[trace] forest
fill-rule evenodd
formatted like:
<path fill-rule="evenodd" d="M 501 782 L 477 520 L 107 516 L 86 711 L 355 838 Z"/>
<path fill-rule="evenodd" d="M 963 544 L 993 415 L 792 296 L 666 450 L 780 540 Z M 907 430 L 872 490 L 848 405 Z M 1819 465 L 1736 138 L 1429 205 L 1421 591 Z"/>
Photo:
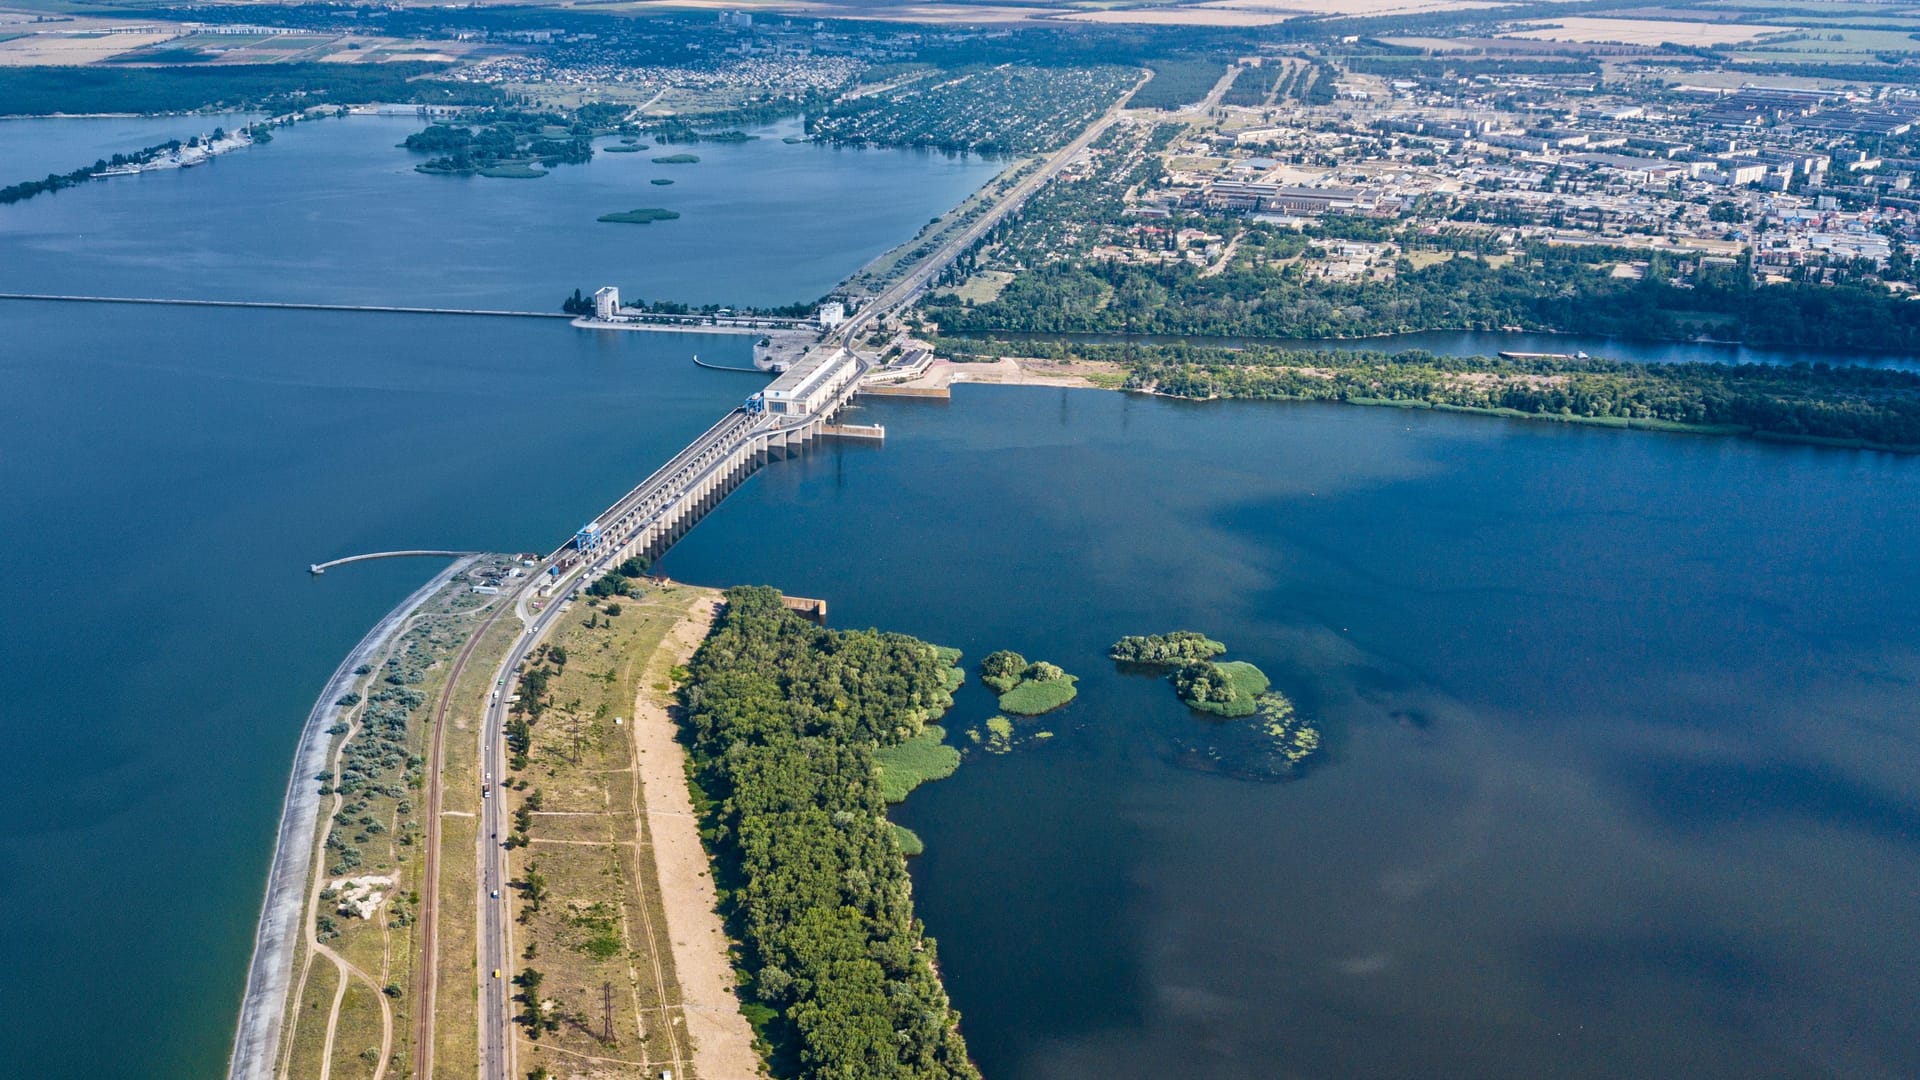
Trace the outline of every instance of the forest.
<path fill-rule="evenodd" d="M 1862 285 L 1754 285 L 1743 267 L 1682 266 L 1657 256 L 1643 281 L 1611 277 L 1606 251 L 1532 244 L 1503 266 L 1475 257 L 1456 257 L 1418 269 L 1401 259 L 1392 277 L 1349 282 L 1314 276 L 1297 264 L 1236 265 L 1210 278 L 1189 264 L 1141 265 L 1102 260 L 1056 261 L 1022 273 L 990 303 L 969 307 L 947 292 L 925 300 L 928 315 L 949 331 L 1133 333 L 1285 338 L 1355 337 L 1438 329 L 1494 329 L 1507 326 L 1648 339 L 1731 339 L 1757 346 L 1911 350 L 1920 347 L 1920 307 L 1880 289 Z M 1249 236 L 1242 244 L 1300 244 L 1299 238 Z M 1677 287 L 1678 273 L 1693 270 Z"/>
<path fill-rule="evenodd" d="M 937 973 L 935 946 L 913 914 L 904 856 L 889 822 L 876 752 L 912 740 L 951 705 L 947 662 L 935 647 L 904 635 L 819 628 L 783 607 L 779 592 L 766 588 L 728 589 L 722 614 L 689 665 L 684 722 L 724 914 L 742 947 L 750 1018 L 770 1047 L 774 1075 L 846 1080 L 978 1078 Z"/>
<path fill-rule="evenodd" d="M 272 113 L 321 105 L 377 101 L 446 104 L 491 104 L 502 100 L 502 92 L 490 86 L 430 78 L 449 65 L 419 62 L 352 64 L 310 63 L 207 65 L 141 68 L 100 66 L 0 67 L 0 115 L 184 112 L 210 108 L 249 108 Z"/>
<path fill-rule="evenodd" d="M 1920 373 L 1854 366 L 1679 363 L 1657 364 L 1550 358 L 1520 359 L 1439 356 L 1417 350 L 1395 353 L 1342 349 L 1320 350 L 1259 347 L 1240 350 L 1186 346 L 1075 346 L 1073 355 L 1126 365 L 1126 387 L 1179 397 L 1314 400 L 1488 411 L 1509 415 L 1651 427 L 1677 425 L 1732 434 L 1831 442 L 1909 451 L 1920 450 Z M 957 356 L 1036 355 L 1032 344 L 942 342 L 942 351 Z"/>
<path fill-rule="evenodd" d="M 1132 108 L 1175 109 L 1202 101 L 1226 72 L 1227 64 L 1219 59 L 1169 58 L 1150 61 L 1153 77 L 1132 96 L 1127 105 Z"/>

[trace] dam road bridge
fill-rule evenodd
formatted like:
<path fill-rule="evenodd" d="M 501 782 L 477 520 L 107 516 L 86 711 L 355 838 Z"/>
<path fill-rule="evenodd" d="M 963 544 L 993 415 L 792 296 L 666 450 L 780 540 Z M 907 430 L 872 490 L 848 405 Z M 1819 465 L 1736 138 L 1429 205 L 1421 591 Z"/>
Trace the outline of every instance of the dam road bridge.
<path fill-rule="evenodd" d="M 632 556 L 661 554 L 766 462 L 787 457 L 817 436 L 880 437 L 879 428 L 841 428 L 831 420 L 852 399 L 869 364 L 833 339 L 814 349 L 741 406 L 729 412 L 666 463 L 615 502 L 549 557 L 548 590 L 573 577 L 571 570 L 581 562 L 583 583 Z"/>

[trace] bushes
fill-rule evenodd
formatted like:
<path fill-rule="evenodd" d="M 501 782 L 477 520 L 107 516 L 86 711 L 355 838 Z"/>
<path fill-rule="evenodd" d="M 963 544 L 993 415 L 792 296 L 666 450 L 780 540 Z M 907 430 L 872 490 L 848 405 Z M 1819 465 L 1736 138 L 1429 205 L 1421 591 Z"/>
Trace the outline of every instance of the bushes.
<path fill-rule="evenodd" d="M 1268 678 L 1255 665 L 1242 661 L 1215 663 L 1210 660 L 1196 660 L 1182 667 L 1173 677 L 1175 688 L 1182 701 L 1194 710 L 1230 718 L 1251 716 L 1257 711 L 1259 698 L 1271 686 Z"/>
<path fill-rule="evenodd" d="M 1189 661 L 1210 659 L 1225 652 L 1226 645 L 1193 631 L 1177 631 L 1164 635 L 1126 636 L 1110 648 L 1109 657 L 1117 662 L 1158 666 L 1168 666 L 1184 664 Z"/>

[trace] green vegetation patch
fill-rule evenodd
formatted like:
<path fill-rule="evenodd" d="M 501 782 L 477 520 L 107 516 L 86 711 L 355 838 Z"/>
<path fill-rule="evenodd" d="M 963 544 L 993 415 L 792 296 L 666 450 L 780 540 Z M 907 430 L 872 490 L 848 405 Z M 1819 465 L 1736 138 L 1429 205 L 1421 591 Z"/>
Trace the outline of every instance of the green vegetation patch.
<path fill-rule="evenodd" d="M 538 178 L 548 175 L 546 170 L 522 163 L 506 163 L 477 170 L 478 175 L 490 178 L 527 179 Z"/>
<path fill-rule="evenodd" d="M 1226 73 L 1228 65 L 1220 60 L 1177 58 L 1149 61 L 1154 76 L 1132 96 L 1127 105 L 1131 108 L 1173 109 L 1202 101 Z"/>
<path fill-rule="evenodd" d="M 0 67 L 0 115 L 115 112 L 182 112 L 217 106 L 232 108 L 255 107 L 271 113 L 316 105 L 424 101 L 448 104 L 491 104 L 503 98 L 498 88 L 421 77 L 446 70 L 447 64 L 403 61 L 377 64 L 295 63 L 133 67 L 117 68 L 103 65 Z"/>
<path fill-rule="evenodd" d="M 778 591 L 738 587 L 724 593 L 725 606 L 690 666 L 683 722 L 723 911 L 740 943 L 743 1004 L 773 1011 L 761 1026 L 775 1061 L 795 1062 L 795 1074 L 978 1080 L 911 902 L 904 854 L 921 847 L 885 818 L 878 753 L 922 735 L 927 721 L 951 705 L 939 656 L 930 645 L 904 635 L 819 628 L 784 607 Z"/>
<path fill-rule="evenodd" d="M 1053 678 L 1026 678 L 999 697 L 999 708 L 1004 712 L 1025 716 L 1039 715 L 1064 706 L 1077 696 L 1076 677 L 1062 672 Z M 1037 663 L 1036 667 L 1053 667 Z"/>
<path fill-rule="evenodd" d="M 637 153 L 642 151 L 644 147 L 626 144 L 618 144 L 605 146 L 600 148 L 601 152 L 612 153 Z"/>
<path fill-rule="evenodd" d="M 660 221 L 679 219 L 680 215 L 676 212 L 659 208 L 640 208 L 629 211 L 603 214 L 597 220 L 601 222 L 644 224 Z"/>
<path fill-rule="evenodd" d="M 666 186 L 674 184 L 676 182 L 669 178 L 654 178 L 649 181 L 650 185 L 659 186 Z"/>
<path fill-rule="evenodd" d="M 1270 688 L 1270 680 L 1253 664 L 1242 661 L 1214 662 L 1210 660 L 1195 660 L 1181 667 L 1173 676 L 1174 685 L 1181 700 L 1194 710 L 1229 718 L 1252 716 L 1257 710 L 1259 697 Z"/>
<path fill-rule="evenodd" d="M 1029 664 L 1021 654 L 1008 650 L 1000 650 L 986 656 L 980 665 L 983 682 L 998 693 L 1004 693 L 1014 688 L 1021 680 Z"/>
<path fill-rule="evenodd" d="M 1126 636 L 1110 647 L 1109 657 L 1117 662 L 1153 666 L 1177 666 L 1196 660 L 1209 660 L 1227 651 L 1224 644 L 1192 631 L 1176 631 L 1163 635 Z"/>
<path fill-rule="evenodd" d="M 918 835 L 911 830 L 896 823 L 889 823 L 889 828 L 895 842 L 904 856 L 917 856 L 923 854 L 925 849 L 924 843 Z"/>
<path fill-rule="evenodd" d="M 880 772 L 882 797 L 889 803 L 901 803 L 913 789 L 925 782 L 947 778 L 957 770 L 961 762 L 960 751 L 945 744 L 946 730 L 938 725 L 930 725 L 919 734 L 903 742 L 877 751 L 874 757 Z"/>
<path fill-rule="evenodd" d="M 692 164 L 700 162 L 698 155 L 688 153 L 677 153 L 672 155 L 658 156 L 651 158 L 652 163 L 664 165 L 683 164 Z"/>

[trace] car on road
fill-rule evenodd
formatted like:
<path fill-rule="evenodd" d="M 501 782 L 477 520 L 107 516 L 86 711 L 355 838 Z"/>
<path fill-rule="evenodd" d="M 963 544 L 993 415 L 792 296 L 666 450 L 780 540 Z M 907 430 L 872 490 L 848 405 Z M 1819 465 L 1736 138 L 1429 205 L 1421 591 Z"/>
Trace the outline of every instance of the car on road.
<path fill-rule="evenodd" d="M 491 898 L 496 899 L 500 897 L 500 892 L 496 889 L 491 891 Z"/>

